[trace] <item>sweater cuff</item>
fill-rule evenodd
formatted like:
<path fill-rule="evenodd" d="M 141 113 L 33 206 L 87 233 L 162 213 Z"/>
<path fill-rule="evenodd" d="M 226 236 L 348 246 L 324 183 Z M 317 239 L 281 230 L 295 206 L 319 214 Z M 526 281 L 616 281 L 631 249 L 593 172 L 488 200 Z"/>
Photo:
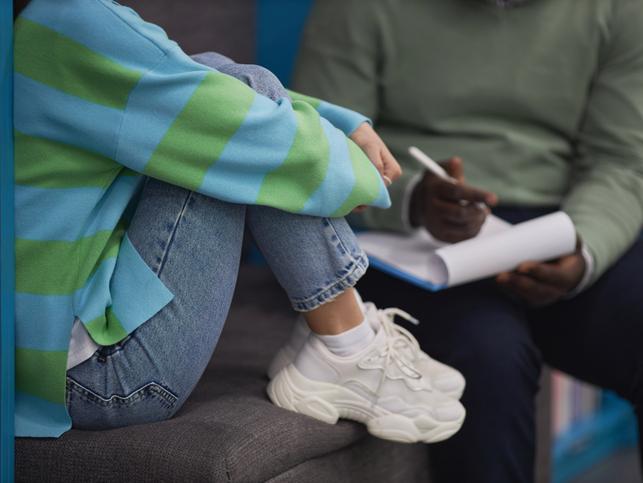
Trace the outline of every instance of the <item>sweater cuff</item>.
<path fill-rule="evenodd" d="M 401 194 L 400 205 L 402 223 L 405 231 L 410 232 L 416 229 L 411 224 L 411 202 L 413 194 L 417 186 L 422 180 L 425 172 L 421 171 L 411 176 L 405 185 Z"/>
<path fill-rule="evenodd" d="M 372 121 L 367 117 L 352 110 L 342 107 L 323 101 L 322 100 L 317 108 L 317 110 L 320 116 L 326 119 L 335 127 L 343 132 L 346 136 L 350 136 L 359 126 L 366 122 L 372 125 Z"/>
<path fill-rule="evenodd" d="M 362 213 L 358 214 L 352 214 L 348 217 L 351 224 L 357 229 L 383 230 L 406 233 L 411 233 L 416 230 L 410 225 L 410 200 L 415 187 L 422 177 L 422 173 L 412 172 L 406 170 L 399 179 L 394 182 L 389 188 L 392 205 L 389 209 L 384 210 L 380 209 L 368 208 Z"/>
<path fill-rule="evenodd" d="M 584 291 L 591 283 L 595 269 L 595 264 L 594 259 L 587 245 L 582 241 L 581 250 L 581 254 L 585 262 L 585 271 L 583 276 L 579 284 L 564 298 L 570 299 L 574 297 Z"/>

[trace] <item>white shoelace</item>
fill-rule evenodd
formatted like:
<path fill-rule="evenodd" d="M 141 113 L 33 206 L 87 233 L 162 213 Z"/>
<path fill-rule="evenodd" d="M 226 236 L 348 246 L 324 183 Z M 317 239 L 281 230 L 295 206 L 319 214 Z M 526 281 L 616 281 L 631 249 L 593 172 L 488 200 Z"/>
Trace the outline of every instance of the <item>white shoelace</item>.
<path fill-rule="evenodd" d="M 419 325 L 419 320 L 415 318 L 405 311 L 401 309 L 394 307 L 378 310 L 373 303 L 367 303 L 365 306 L 367 317 L 374 316 L 378 318 L 382 327 L 390 337 L 394 338 L 398 344 L 403 344 L 410 347 L 414 352 L 420 349 L 419 344 L 413 335 L 408 330 L 394 322 L 395 317 L 397 316 L 415 325 Z"/>
<path fill-rule="evenodd" d="M 374 305 L 370 304 L 366 306 L 367 316 L 377 316 L 380 321 L 382 329 L 387 333 L 387 340 L 383 349 L 379 352 L 378 357 L 384 358 L 383 370 L 377 387 L 375 392 L 379 395 L 382 386 L 387 376 L 388 367 L 391 363 L 395 363 L 406 377 L 413 379 L 418 379 L 422 378 L 422 374 L 415 368 L 413 361 L 408 359 L 401 350 L 410 346 L 414 349 L 419 349 L 419 345 L 411 333 L 402 327 L 394 323 L 395 315 L 417 325 L 419 321 L 406 312 L 398 308 L 389 308 L 380 310 L 376 309 Z"/>

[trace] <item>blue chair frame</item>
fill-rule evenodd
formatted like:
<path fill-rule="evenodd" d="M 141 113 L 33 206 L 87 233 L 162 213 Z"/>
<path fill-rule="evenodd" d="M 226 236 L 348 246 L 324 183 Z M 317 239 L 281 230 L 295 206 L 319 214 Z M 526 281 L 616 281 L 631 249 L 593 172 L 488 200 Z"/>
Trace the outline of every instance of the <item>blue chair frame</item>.
<path fill-rule="evenodd" d="M 13 79 L 13 5 L 11 0 L 0 0 L 0 292 L 1 296 L 0 301 L 0 482 L 7 483 L 14 480 L 14 390 L 15 380 L 14 369 L 15 363 L 14 290 L 15 281 L 14 274 L 15 259 L 14 250 L 14 203 L 13 184 L 14 178 L 13 155 L 13 121 L 12 117 L 13 103 L 12 83 Z"/>
<path fill-rule="evenodd" d="M 257 59 L 259 64 L 266 67 L 278 76 L 284 85 L 289 86 L 301 35 L 313 4 L 313 0 L 257 0 Z"/>

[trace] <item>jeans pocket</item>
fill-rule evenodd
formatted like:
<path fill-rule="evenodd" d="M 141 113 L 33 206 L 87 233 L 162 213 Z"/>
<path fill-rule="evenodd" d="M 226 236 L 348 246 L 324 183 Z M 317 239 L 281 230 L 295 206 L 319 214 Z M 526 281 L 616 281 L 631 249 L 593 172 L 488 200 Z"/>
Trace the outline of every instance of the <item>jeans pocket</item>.
<path fill-rule="evenodd" d="M 127 394 L 118 394 L 102 395 L 93 390 L 86 387 L 70 377 L 67 377 L 67 407 L 72 420 L 73 427 L 80 429 L 95 430 L 105 429 L 162 421 L 172 416 L 177 409 L 178 396 L 162 385 L 154 381 L 149 382 Z"/>

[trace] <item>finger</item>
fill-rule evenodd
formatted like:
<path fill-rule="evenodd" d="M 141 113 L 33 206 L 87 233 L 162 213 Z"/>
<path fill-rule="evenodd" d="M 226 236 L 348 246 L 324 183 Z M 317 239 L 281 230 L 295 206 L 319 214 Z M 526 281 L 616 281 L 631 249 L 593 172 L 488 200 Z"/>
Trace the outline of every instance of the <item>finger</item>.
<path fill-rule="evenodd" d="M 359 214 L 359 213 L 363 213 L 367 208 L 367 206 L 365 205 L 361 205 L 353 209 L 352 213 Z"/>
<path fill-rule="evenodd" d="M 514 272 L 514 273 L 503 274 L 502 281 L 499 281 L 500 284 L 528 302 L 533 305 L 542 305 L 550 303 L 559 299 L 564 296 L 565 292 L 554 286 L 540 282 L 526 275 L 519 274 Z"/>
<path fill-rule="evenodd" d="M 531 263 L 529 264 L 522 264 L 518 271 L 527 275 L 543 283 L 563 288 L 562 287 L 566 286 L 567 282 L 564 270 L 561 270 L 559 265 L 547 263 Z"/>
<path fill-rule="evenodd" d="M 483 190 L 459 183 L 452 183 L 445 180 L 440 180 L 438 181 L 434 181 L 434 189 L 437 195 L 445 200 L 456 201 L 466 201 L 472 203 L 481 202 L 493 207 L 497 202 L 497 198 L 496 195 L 487 191 Z"/>
<path fill-rule="evenodd" d="M 384 169 L 384 165 L 381 157 L 381 153 L 379 147 L 370 145 L 364 148 L 365 153 L 369 159 L 376 168 L 380 175 L 385 175 Z"/>
<path fill-rule="evenodd" d="M 381 156 L 383 161 L 384 167 L 384 175 L 388 177 L 392 182 L 399 178 L 402 174 L 402 170 L 399 164 L 395 158 L 390 152 L 386 146 L 384 146 L 381 151 Z"/>
<path fill-rule="evenodd" d="M 470 206 L 461 206 L 455 203 L 445 202 L 433 199 L 431 208 L 427 215 L 443 224 L 455 227 L 461 230 L 465 230 L 469 236 L 475 236 L 480 230 L 486 219 L 486 215 L 484 211 Z"/>
<path fill-rule="evenodd" d="M 463 162 L 461 158 L 457 157 L 453 157 L 444 162 L 443 164 L 447 173 L 457 181 L 461 183 L 464 182 L 464 171 Z"/>
<path fill-rule="evenodd" d="M 496 281 L 501 284 L 505 284 L 510 281 L 510 276 L 511 276 L 509 272 L 500 272 L 496 277 Z"/>
<path fill-rule="evenodd" d="M 487 214 L 487 210 L 481 210 L 478 206 L 471 204 L 465 205 L 436 198 L 433 201 L 433 206 L 436 212 L 436 215 L 443 219 L 450 221 L 452 223 L 463 225 L 472 225 L 481 226 L 486 218 Z"/>

